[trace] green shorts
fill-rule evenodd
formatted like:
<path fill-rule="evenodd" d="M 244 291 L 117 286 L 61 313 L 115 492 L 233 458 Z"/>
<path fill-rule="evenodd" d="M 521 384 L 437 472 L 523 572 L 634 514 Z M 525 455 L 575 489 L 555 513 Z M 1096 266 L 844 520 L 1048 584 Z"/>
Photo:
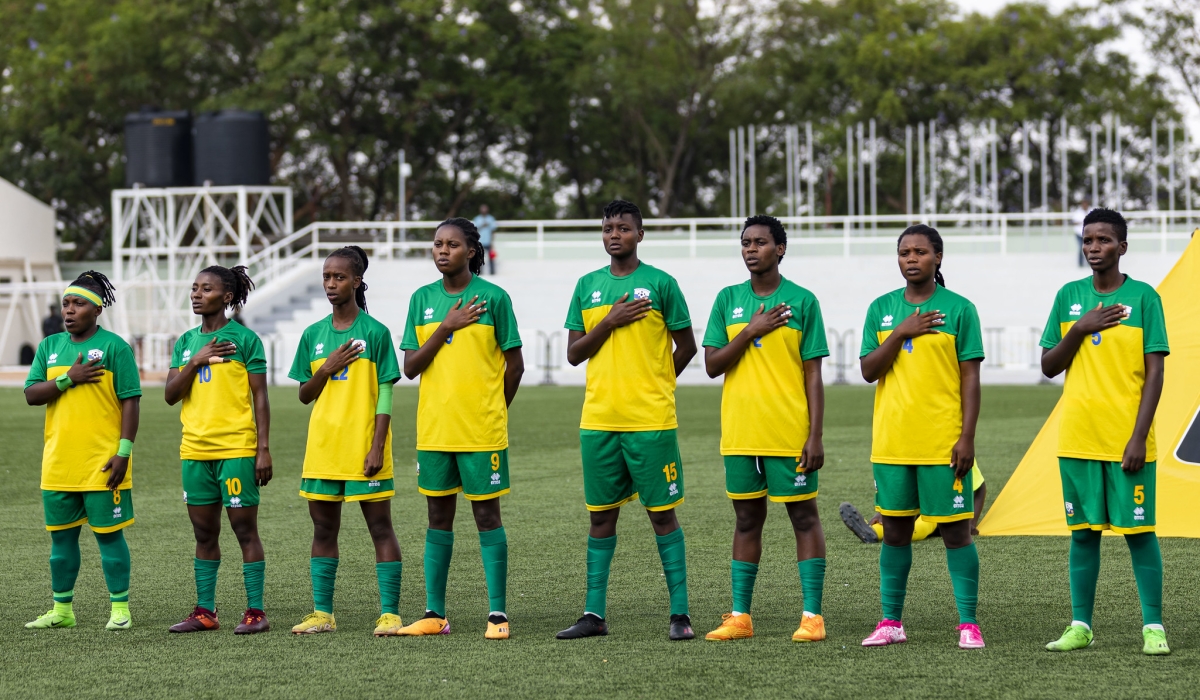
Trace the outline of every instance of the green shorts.
<path fill-rule="evenodd" d="M 1070 530 L 1086 529 L 1099 530 L 1110 529 L 1119 534 L 1134 534 L 1154 531 L 1156 523 L 1155 507 L 1156 497 L 1156 462 L 1147 462 L 1141 470 L 1132 474 L 1125 473 L 1120 462 L 1099 461 L 1060 457 L 1059 461 L 1067 523 Z"/>
<path fill-rule="evenodd" d="M 434 452 L 417 450 L 418 491 L 425 496 L 446 496 L 462 492 L 468 500 L 489 500 L 506 494 L 510 491 L 507 449 L 480 452 Z"/>
<path fill-rule="evenodd" d="M 259 505 L 260 495 L 256 481 L 254 456 L 228 459 L 199 461 L 183 459 L 181 466 L 184 504 L 200 506 L 220 503 L 227 508 L 253 507 Z"/>
<path fill-rule="evenodd" d="M 772 502 L 788 502 L 814 499 L 818 494 L 818 472 L 804 474 L 800 465 L 800 457 L 762 457 L 735 455 L 725 455 L 724 460 L 726 490 L 729 498 L 737 500 L 760 498 L 767 495 Z"/>
<path fill-rule="evenodd" d="M 131 488 L 117 491 L 60 491 L 42 490 L 42 497 L 47 531 L 65 530 L 86 524 L 96 533 L 107 533 L 117 531 L 134 523 L 134 512 Z"/>
<path fill-rule="evenodd" d="M 886 516 L 920 516 L 925 521 L 939 523 L 952 522 L 973 518 L 973 475 L 971 471 L 961 479 L 956 478 L 953 467 L 946 465 L 896 465 L 875 463 L 873 468 L 876 491 L 876 511 Z"/>
<path fill-rule="evenodd" d="M 683 469 L 675 430 L 625 432 L 580 430 L 580 440 L 585 497 L 588 510 L 599 511 L 620 507 L 636 498 L 650 511 L 662 511 L 672 509 L 684 501 Z"/>
<path fill-rule="evenodd" d="M 339 480 L 312 478 L 303 478 L 299 494 L 310 501 L 325 501 L 340 502 L 365 501 L 369 502 L 387 500 L 395 495 L 393 479 L 369 480 Z"/>

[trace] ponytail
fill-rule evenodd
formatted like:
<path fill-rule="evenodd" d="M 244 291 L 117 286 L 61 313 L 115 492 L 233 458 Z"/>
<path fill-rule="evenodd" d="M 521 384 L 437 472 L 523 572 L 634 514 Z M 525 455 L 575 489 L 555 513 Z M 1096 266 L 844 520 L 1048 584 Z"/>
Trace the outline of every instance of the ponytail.
<path fill-rule="evenodd" d="M 340 257 L 348 261 L 355 276 L 360 278 L 360 283 L 355 292 L 355 301 L 357 306 L 364 311 L 368 310 L 365 296 L 368 286 L 362 278 L 369 264 L 368 258 L 365 251 L 360 246 L 350 245 L 333 251 L 328 257 Z"/>
<path fill-rule="evenodd" d="M 463 234 L 468 246 L 474 251 L 474 255 L 468 258 L 468 268 L 473 275 L 480 275 L 486 258 L 486 251 L 480 242 L 480 235 L 476 226 L 471 220 L 459 217 L 453 217 L 439 224 L 438 229 L 444 226 L 452 226 L 458 228 Z"/>
<path fill-rule="evenodd" d="M 905 237 L 911 235 L 921 235 L 926 237 L 929 241 L 935 253 L 942 254 L 944 249 L 943 241 L 938 231 L 930 226 L 920 224 L 909 227 L 902 232 L 897 240 L 897 247 Z M 942 264 L 938 263 L 934 275 L 935 282 L 940 286 L 944 287 L 946 286 L 944 278 L 940 270 Z"/>

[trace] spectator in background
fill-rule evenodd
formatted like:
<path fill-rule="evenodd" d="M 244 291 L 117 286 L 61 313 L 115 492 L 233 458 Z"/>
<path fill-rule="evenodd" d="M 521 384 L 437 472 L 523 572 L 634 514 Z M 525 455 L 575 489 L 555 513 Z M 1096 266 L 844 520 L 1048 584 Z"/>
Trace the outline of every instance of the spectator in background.
<path fill-rule="evenodd" d="M 50 306 L 50 315 L 43 320 L 42 330 L 44 338 L 64 331 L 64 325 L 59 306 L 53 303 Z"/>
<path fill-rule="evenodd" d="M 493 250 L 493 235 L 497 227 L 497 220 L 490 214 L 488 205 L 484 204 L 480 206 L 479 215 L 474 218 L 473 222 L 479 232 L 480 242 L 484 249 L 487 260 L 489 274 L 495 275 L 495 270 Z"/>
<path fill-rule="evenodd" d="M 1075 230 L 1075 235 L 1077 239 L 1078 265 L 1081 268 L 1086 266 L 1086 261 L 1083 253 L 1082 246 L 1083 239 L 1082 235 L 1083 223 L 1087 214 L 1091 211 L 1090 201 L 1086 198 L 1081 200 L 1079 206 L 1071 215 L 1071 223 Z"/>

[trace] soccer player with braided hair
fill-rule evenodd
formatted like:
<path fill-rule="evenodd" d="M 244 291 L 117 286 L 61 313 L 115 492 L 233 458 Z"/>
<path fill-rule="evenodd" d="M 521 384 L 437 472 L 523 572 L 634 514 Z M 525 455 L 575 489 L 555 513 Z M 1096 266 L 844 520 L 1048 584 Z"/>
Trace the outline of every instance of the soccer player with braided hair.
<path fill-rule="evenodd" d="M 270 408 L 267 391 L 265 350 L 259 336 L 226 315 L 240 311 L 254 286 L 244 266 L 233 267 L 211 266 L 201 271 L 193 282 L 190 298 L 193 313 L 201 317 L 201 325 L 185 332 L 175 343 L 164 395 L 169 406 L 181 403 L 182 440 L 180 450 L 183 495 L 196 540 L 194 567 L 197 599 L 193 612 L 168 630 L 179 634 L 219 629 L 215 593 L 221 557 L 219 541 L 222 505 L 240 545 L 247 606 L 234 634 L 250 634 L 270 630 L 263 606 L 265 559 L 257 525 L 259 490 L 272 478 L 272 460 L 269 448 Z"/>
<path fill-rule="evenodd" d="M 114 289 L 102 272 L 86 271 L 64 290 L 61 303 L 65 331 L 41 340 L 23 390 L 29 406 L 47 406 L 41 476 L 42 497 L 46 527 L 52 537 L 50 561 L 53 608 L 25 626 L 31 629 L 68 628 L 77 626 L 73 608 L 74 585 L 81 565 L 79 539 L 84 523 L 92 529 L 99 546 L 101 563 L 112 606 L 107 630 L 124 630 L 132 628 L 129 606 L 130 553 L 122 529 L 134 523 L 131 455 L 139 424 L 141 387 L 133 351 L 122 338 L 98 325 L 98 317 L 115 302 Z"/>
<path fill-rule="evenodd" d="M 336 631 L 333 602 L 339 557 L 338 540 L 343 502 L 358 502 L 374 545 L 381 609 L 374 631 L 375 636 L 393 636 L 400 630 L 399 603 L 402 568 L 400 548 L 392 525 L 390 501 L 394 493 L 391 423 L 393 384 L 401 377 L 390 330 L 367 313 L 365 273 L 369 262 L 365 252 L 357 246 L 347 246 L 331 252 L 322 268 L 323 287 L 333 313 L 304 330 L 288 377 L 300 382 L 299 397 L 303 404 L 312 404 L 300 493 L 307 500 L 314 529 L 310 566 L 315 610 L 291 630 L 296 635 Z"/>
<path fill-rule="evenodd" d="M 907 641 L 901 618 L 912 561 L 913 516 L 938 524 L 947 552 L 947 562 L 959 618 L 959 648 L 973 649 L 985 647 L 976 616 L 979 576 L 978 554 L 972 539 L 974 439 L 980 404 L 979 372 L 984 356 L 979 316 L 971 301 L 946 289 L 941 270 L 944 243 L 935 228 L 917 224 L 906 229 L 897 240 L 897 262 L 906 285 L 875 300 L 868 309 L 860 355 L 862 375 L 867 382 L 876 382 L 871 458 L 876 489 L 876 508 L 883 520 L 883 540 L 880 556 L 880 589 L 883 618 L 862 646 L 883 646 Z"/>
<path fill-rule="evenodd" d="M 427 602 L 425 616 L 400 631 L 400 635 L 450 634 L 446 605 L 446 588 L 454 537 L 453 526 L 459 491 L 470 502 L 479 535 L 490 609 L 485 639 L 507 639 L 511 631 L 506 609 L 507 539 L 501 518 L 499 497 L 509 492 L 508 447 L 508 408 L 517 392 L 524 367 L 520 339 L 511 300 L 504 290 L 479 276 L 486 255 L 474 223 L 464 218 L 452 218 L 437 226 L 433 242 L 433 258 L 442 278 L 417 290 L 411 297 L 402 344 L 405 375 L 411 379 L 421 376 L 417 418 L 418 491 L 427 497 L 428 515 L 424 563 Z"/>

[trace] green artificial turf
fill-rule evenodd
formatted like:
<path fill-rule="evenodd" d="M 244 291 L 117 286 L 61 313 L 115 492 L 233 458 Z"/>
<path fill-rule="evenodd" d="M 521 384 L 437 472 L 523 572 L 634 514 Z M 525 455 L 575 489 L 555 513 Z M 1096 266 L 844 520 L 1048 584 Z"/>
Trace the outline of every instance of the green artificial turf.
<path fill-rule="evenodd" d="M 370 631 L 379 612 L 371 545 L 357 507 L 345 507 L 335 614 L 340 628 L 333 634 L 294 638 L 287 630 L 312 609 L 308 568 L 311 527 L 305 502 L 297 494 L 308 412 L 290 387 L 273 390 L 275 480 L 263 491 L 260 525 L 267 556 L 266 609 L 274 628 L 269 634 L 236 638 L 231 632 L 245 606 L 238 546 L 227 526 L 222 535 L 224 562 L 218 587 L 221 631 L 176 636 L 166 632 L 193 607 L 192 538 L 179 483 L 177 410 L 163 404 L 161 388 L 147 389 L 135 457 L 136 524 L 126 531 L 133 559 L 130 632 L 105 632 L 108 605 L 95 543 L 86 532 L 75 606 L 78 628 L 29 632 L 22 625 L 50 607 L 47 535 L 43 528 L 38 482 L 43 409 L 26 407 L 18 389 L 0 391 L 5 448 L 0 453 L 0 526 L 4 532 L 0 634 L 0 696 L 175 697 L 481 696 L 852 696 L 869 698 L 1019 696 L 1181 697 L 1194 694 L 1199 602 L 1186 581 L 1200 559 L 1200 544 L 1186 540 L 1164 540 L 1166 624 L 1174 655 L 1160 659 L 1141 656 L 1140 614 L 1127 551 L 1120 538 L 1106 538 L 1092 649 L 1059 656 L 1041 649 L 1070 621 L 1066 538 L 980 538 L 981 582 L 979 617 L 988 647 L 980 651 L 957 650 L 957 619 L 940 539 L 916 544 L 905 619 L 908 644 L 868 650 L 858 645 L 879 620 L 877 546 L 861 545 L 839 521 L 836 505 L 846 499 L 868 512 L 873 501 L 869 459 L 872 389 L 829 387 L 820 504 L 829 548 L 824 610 L 829 640 L 804 646 L 789 641 L 802 611 L 793 540 L 782 506 L 771 506 L 754 604 L 755 638 L 731 643 L 669 642 L 666 588 L 649 523 L 636 503 L 624 508 L 609 592 L 610 637 L 558 642 L 553 634 L 579 617 L 584 597 L 586 518 L 576 436 L 582 388 L 525 387 L 510 413 L 512 494 L 502 502 L 510 549 L 509 606 L 514 638 L 503 643 L 483 640 L 487 601 L 477 539 L 467 503 L 463 500 L 447 599 L 453 633 L 447 637 L 374 639 Z M 687 539 L 692 620 L 699 636 L 716 626 L 729 607 L 729 554 L 734 515 L 724 493 L 719 441 L 719 388 L 679 388 L 679 434 L 686 472 L 686 502 L 678 511 Z M 1060 392 L 1055 387 L 985 387 L 976 447 L 993 502 Z M 401 614 L 409 622 L 424 612 L 422 561 L 426 509 L 414 483 L 414 389 L 396 391 L 396 485 L 393 515 L 405 562 Z"/>

